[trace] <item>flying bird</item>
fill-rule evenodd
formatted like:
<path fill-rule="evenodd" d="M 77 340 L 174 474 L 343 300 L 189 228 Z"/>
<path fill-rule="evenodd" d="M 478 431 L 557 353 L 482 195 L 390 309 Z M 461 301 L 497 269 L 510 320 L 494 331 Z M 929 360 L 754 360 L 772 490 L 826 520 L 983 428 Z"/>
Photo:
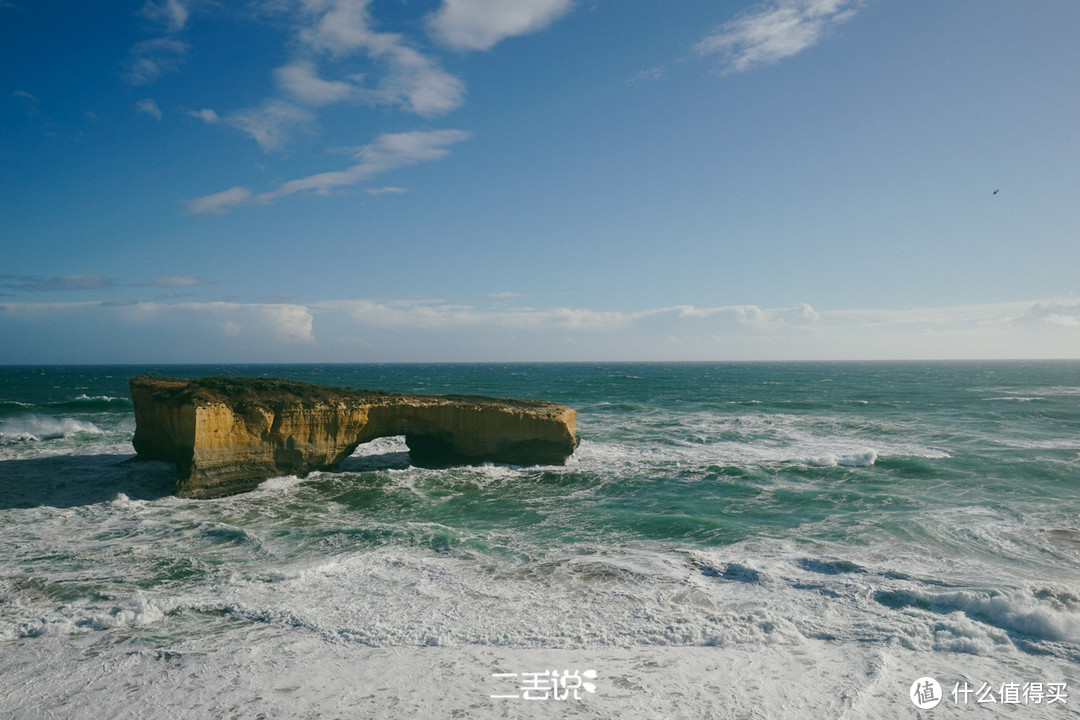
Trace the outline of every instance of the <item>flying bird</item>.
<path fill-rule="evenodd" d="M 997 195 L 999 193 L 999 189 L 995 189 L 993 192 L 993 195 Z"/>

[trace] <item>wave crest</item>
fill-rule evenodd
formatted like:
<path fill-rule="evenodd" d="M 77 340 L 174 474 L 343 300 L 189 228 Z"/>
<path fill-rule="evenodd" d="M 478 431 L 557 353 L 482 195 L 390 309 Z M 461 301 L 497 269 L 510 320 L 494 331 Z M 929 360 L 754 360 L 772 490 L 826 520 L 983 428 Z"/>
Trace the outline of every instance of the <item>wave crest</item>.
<path fill-rule="evenodd" d="M 878 455 L 876 451 L 872 449 L 867 449 L 863 451 L 845 455 L 835 455 L 831 454 L 808 458 L 802 463 L 810 467 L 835 467 L 839 466 L 848 467 L 866 467 L 873 466 L 877 459 Z"/>
<path fill-rule="evenodd" d="M 71 418 L 42 417 L 38 416 L 28 416 L 22 418 L 0 421 L 0 444 L 31 441 L 42 441 L 65 438 L 78 433 L 103 434 L 102 430 L 92 423 Z"/>

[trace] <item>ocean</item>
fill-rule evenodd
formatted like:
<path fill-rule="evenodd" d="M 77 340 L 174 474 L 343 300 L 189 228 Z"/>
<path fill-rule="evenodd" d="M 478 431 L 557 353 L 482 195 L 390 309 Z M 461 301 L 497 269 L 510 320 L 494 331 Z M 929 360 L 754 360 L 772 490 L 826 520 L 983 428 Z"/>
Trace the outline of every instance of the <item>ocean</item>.
<path fill-rule="evenodd" d="M 855 718 L 978 717 L 1056 718 L 1080 715 L 1080 362 L 911 363 L 519 364 L 0 367 L 0 716 L 20 718 Z M 581 445 L 565 466 L 413 468 L 403 438 L 383 438 L 364 446 L 334 470 L 268 480 L 250 493 L 209 501 L 171 497 L 176 470 L 164 463 L 131 462 L 134 418 L 126 381 L 135 374 L 271 376 L 363 389 L 536 398 L 576 408 Z"/>

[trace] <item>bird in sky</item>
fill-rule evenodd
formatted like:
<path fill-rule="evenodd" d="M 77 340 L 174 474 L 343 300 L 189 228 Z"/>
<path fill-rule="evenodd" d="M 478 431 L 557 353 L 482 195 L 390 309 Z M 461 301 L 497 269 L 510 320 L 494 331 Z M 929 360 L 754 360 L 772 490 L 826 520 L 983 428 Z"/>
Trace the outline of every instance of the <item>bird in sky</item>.
<path fill-rule="evenodd" d="M 999 193 L 999 189 L 995 189 L 993 192 L 993 195 L 997 195 Z"/>

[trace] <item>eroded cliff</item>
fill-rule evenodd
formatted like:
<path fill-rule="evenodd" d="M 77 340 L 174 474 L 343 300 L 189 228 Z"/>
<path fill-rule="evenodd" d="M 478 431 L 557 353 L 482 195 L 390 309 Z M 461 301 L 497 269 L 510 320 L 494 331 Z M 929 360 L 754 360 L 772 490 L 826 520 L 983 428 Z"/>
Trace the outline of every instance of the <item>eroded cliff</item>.
<path fill-rule="evenodd" d="M 218 378 L 182 379 L 139 376 L 129 381 L 136 418 L 133 446 L 140 457 L 174 462 L 181 473 L 174 492 L 181 497 L 212 498 L 248 491 L 269 477 L 292 474 L 302 476 L 314 470 L 329 468 L 351 454 L 359 444 L 384 436 L 404 435 L 414 462 L 431 466 L 491 462 L 521 465 L 564 463 L 577 446 L 575 410 L 555 403 L 470 396 L 418 395 L 357 391 L 268 378 Z"/>

